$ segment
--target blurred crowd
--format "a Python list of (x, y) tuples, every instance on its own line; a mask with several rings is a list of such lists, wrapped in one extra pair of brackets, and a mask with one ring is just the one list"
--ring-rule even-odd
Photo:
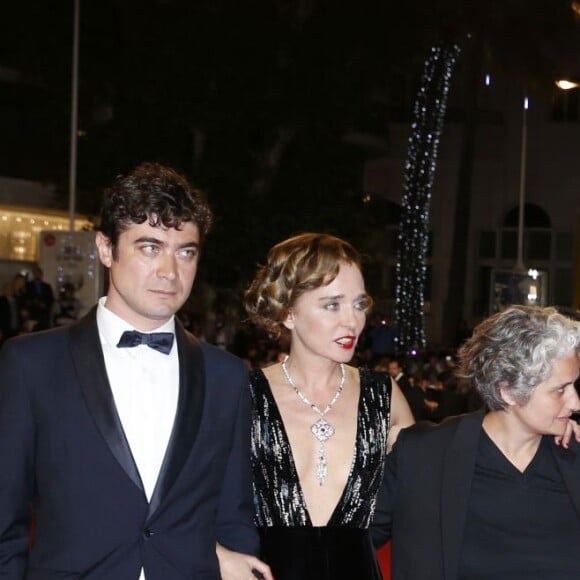
[[(455, 376), (456, 348), (440, 351), (413, 349), (407, 352), (400, 351), (397, 347), (397, 331), (384, 316), (376, 315), (370, 319), (359, 340), (356, 352), (351, 364), (358, 367), (364, 367), (388, 373), (397, 382), (408, 402), (416, 421), (426, 420), (438, 422), (448, 416), (460, 414), (477, 409), (483, 404), (470, 385), (459, 382)], [(227, 320), (221, 315), (216, 317), (215, 325), (204, 336), (199, 333), (200, 325), (196, 323), (189, 329), (202, 338), (232, 352), (244, 360), (250, 369), (263, 368), (283, 360), (288, 353), (288, 345), (285, 335), (274, 341), (263, 331), (243, 322), (228, 330)], [(470, 334), (467, 330), (458, 340), (457, 347)]]
[[(454, 374), (455, 350), (441, 352), (414, 350), (402, 353), (397, 346), (397, 331), (385, 316), (376, 313), (369, 321), (359, 340), (356, 352), (351, 364), (389, 373), (397, 382), (408, 402), (416, 421), (427, 420), (438, 422), (447, 416), (461, 414), (478, 408), (481, 403), (474, 391), (466, 385), (458, 384)], [(74, 288), (66, 284), (55, 294), (50, 284), (44, 281), (42, 269), (36, 266), (30, 276), (20, 273), (4, 284), (0, 298), (0, 344), (10, 337), (70, 323), (78, 317), (79, 303), (74, 294)], [(201, 318), (193, 314), (186, 304), (178, 314), (185, 327), (198, 337), (235, 354), (244, 360), (250, 369), (262, 368), (281, 361), (288, 352), (288, 344), (284, 336), (274, 341), (263, 331), (243, 321), (234, 320), (222, 311), (217, 311), (211, 318), (211, 325), (204, 324)], [(458, 344), (469, 335), (468, 330), (458, 339)]]
[(75, 294), (75, 287), (70, 283), (65, 283), (55, 292), (50, 284), (43, 279), (43, 270), (36, 265), (30, 272), (24, 271), (17, 274), (3, 284), (0, 299), (0, 345), (9, 338), (19, 335), (42, 330), (71, 323), (78, 318), (81, 310), (81, 304)]
[(39, 267), (33, 267), (31, 275), (24, 273), (18, 273), (10, 280), (4, 283), (0, 300), (0, 343), (14, 336), (48, 328), (54, 325), (54, 317), (55, 298), (52, 286), (43, 280), (43, 270)]

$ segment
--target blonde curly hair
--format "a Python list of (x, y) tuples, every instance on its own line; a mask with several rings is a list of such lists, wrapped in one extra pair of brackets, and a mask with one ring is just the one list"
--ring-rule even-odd
[[(361, 259), (359, 253), (348, 242), (332, 235), (317, 233), (302, 233), (283, 241), (271, 248), (268, 254), (266, 264), (259, 268), (255, 277), (245, 294), (245, 307), (251, 322), (264, 329), (274, 338), (278, 338), (284, 329), (283, 323), (286, 319), (289, 310), (304, 293), (329, 284), (337, 277), (341, 263), (355, 265), (361, 270)], [(369, 309), (372, 304), (369, 297)]]

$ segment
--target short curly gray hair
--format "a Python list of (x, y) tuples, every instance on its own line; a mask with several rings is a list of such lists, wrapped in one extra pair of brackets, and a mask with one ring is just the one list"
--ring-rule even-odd
[(553, 372), (553, 361), (568, 355), (580, 353), (580, 323), (561, 315), (553, 308), (544, 308), (533, 306), (513, 306), (486, 319), (476, 327), (472, 337), (466, 341), (459, 351), (459, 363), (457, 374), (459, 378), (470, 380), (489, 410), (500, 410), (505, 408), (506, 404), (501, 394), (501, 389), (507, 390), (518, 404), (522, 406), (527, 403), (536, 385), (548, 379)]

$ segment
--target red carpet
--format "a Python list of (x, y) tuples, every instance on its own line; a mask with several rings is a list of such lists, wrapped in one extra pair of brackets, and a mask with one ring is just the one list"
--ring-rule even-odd
[(377, 556), (383, 577), (384, 580), (390, 580), (391, 576), (390, 572), (391, 552), (391, 546), (390, 542), (377, 551)]

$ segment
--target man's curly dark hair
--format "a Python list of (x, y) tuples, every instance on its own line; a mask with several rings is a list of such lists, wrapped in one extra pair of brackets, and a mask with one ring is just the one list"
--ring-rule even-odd
[(148, 220), (150, 225), (179, 229), (184, 222), (191, 222), (198, 226), (201, 244), (212, 226), (213, 216), (203, 192), (191, 186), (184, 176), (168, 166), (152, 162), (144, 162), (127, 174), (118, 176), (104, 194), (99, 226), (98, 229), (110, 240), (115, 258), (120, 234), (132, 224), (141, 224)]

